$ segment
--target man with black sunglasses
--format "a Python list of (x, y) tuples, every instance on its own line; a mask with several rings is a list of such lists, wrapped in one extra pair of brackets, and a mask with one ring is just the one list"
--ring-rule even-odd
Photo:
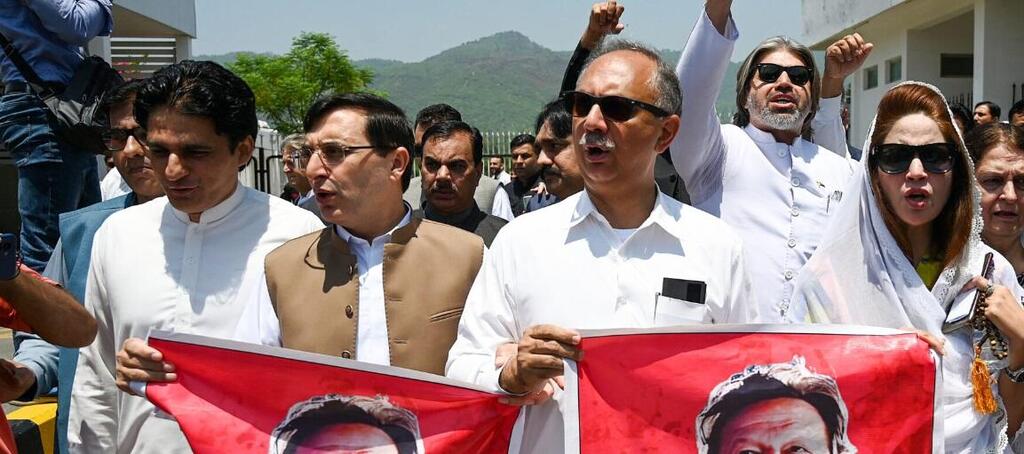
[(852, 173), (840, 111), (843, 80), (861, 66), (873, 47), (857, 34), (845, 37), (828, 47), (825, 74), (819, 77), (810, 49), (782, 36), (766, 39), (749, 54), (737, 74), (736, 112), (732, 125), (720, 125), (715, 104), (738, 33), (731, 17), (732, 0), (708, 0), (685, 46), (677, 70), (684, 98), (680, 132), (671, 146), (674, 164), (685, 182), (693, 205), (726, 221), (742, 235), (754, 291), (766, 322), (781, 321), (781, 310), (788, 305), (793, 291), (792, 280), (816, 248), (829, 214), (839, 203), (845, 185)]
[[(658, 154), (663, 153), (678, 131), (681, 98), (675, 75), (654, 50), (639, 44), (620, 41), (605, 43), (585, 65), (574, 90), (565, 94), (565, 104), (572, 117), (572, 149), (583, 180), (583, 191), (506, 225), (492, 245), (465, 307), (458, 338), (449, 355), (446, 375), (508, 394), (506, 403), (526, 406), (521, 453), (563, 451), (562, 402), (554, 391), (563, 384), (562, 359), (580, 359), (579, 335), (574, 329), (628, 328), (707, 323), (742, 323), (758, 321), (757, 306), (747, 303), (750, 297), (739, 237), (719, 219), (681, 203), (658, 190), (654, 169)], [(518, 344), (513, 355), (505, 355), (508, 343)]]

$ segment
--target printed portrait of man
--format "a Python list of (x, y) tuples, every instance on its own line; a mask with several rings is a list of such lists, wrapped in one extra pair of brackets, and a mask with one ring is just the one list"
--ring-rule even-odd
[(832, 377), (814, 372), (806, 367), (804, 358), (797, 356), (791, 362), (749, 366), (718, 385), (712, 391), (707, 404), (696, 419), (697, 445), (700, 454), (796, 453), (806, 454), (854, 454), (858, 451), (848, 438), (848, 410), (841, 397), (837, 383)]
[(417, 417), (411, 411), (393, 405), (384, 397), (329, 395), (316, 396), (292, 406), (284, 420), (271, 433), (269, 454), (352, 453), (423, 454), (423, 450)]

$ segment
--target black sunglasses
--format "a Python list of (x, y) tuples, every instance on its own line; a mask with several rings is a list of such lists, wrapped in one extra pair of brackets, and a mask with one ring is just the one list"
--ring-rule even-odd
[(127, 140), (129, 136), (134, 137), (140, 144), (144, 144), (145, 138), (145, 130), (139, 126), (131, 129), (114, 128), (108, 129), (102, 133), (102, 140), (107, 150), (112, 152), (121, 151), (127, 146)]
[(660, 118), (670, 116), (670, 113), (652, 104), (620, 96), (607, 96), (599, 97), (577, 91), (565, 91), (561, 96), (566, 108), (573, 116), (580, 117), (587, 116), (595, 104), (599, 106), (603, 115), (616, 122), (625, 122), (637, 115), (639, 109), (643, 109)]
[(954, 144), (948, 143), (933, 143), (918, 146), (899, 144), (882, 144), (874, 146), (873, 159), (879, 169), (888, 174), (898, 174), (907, 172), (914, 158), (919, 158), (926, 172), (934, 174), (943, 174), (952, 170), (955, 162), (956, 148)]
[(787, 73), (790, 82), (796, 85), (804, 85), (813, 78), (813, 73), (807, 66), (790, 66), (786, 67), (775, 64), (767, 63), (757, 64), (755, 68), (758, 74), (759, 79), (767, 83), (771, 83), (776, 82), (783, 72)]

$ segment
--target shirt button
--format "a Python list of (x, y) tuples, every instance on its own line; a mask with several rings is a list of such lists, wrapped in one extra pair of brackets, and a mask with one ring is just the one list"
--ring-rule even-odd
[(793, 187), (798, 187), (800, 184), (800, 179), (796, 177), (794, 177), (793, 179), (792, 177), (791, 183)]
[(781, 150), (777, 152), (779, 157), (784, 157), (786, 154), (787, 153), (783, 150)]
[(790, 248), (791, 248), (795, 247), (797, 243), (795, 239), (789, 239), (788, 243), (787, 243)]
[(791, 270), (786, 270), (784, 274), (786, 280), (790, 280), (793, 279), (794, 275), (794, 272)]
[(346, 350), (342, 352), (341, 357), (347, 359), (351, 359), (352, 355), (352, 353)]
[(799, 215), (799, 210), (795, 208), (794, 207), (791, 211), (791, 215), (794, 217), (800, 216)]
[(352, 306), (351, 305), (347, 305), (345, 309), (345, 314), (347, 318), (352, 319), (354, 315), (354, 310)]

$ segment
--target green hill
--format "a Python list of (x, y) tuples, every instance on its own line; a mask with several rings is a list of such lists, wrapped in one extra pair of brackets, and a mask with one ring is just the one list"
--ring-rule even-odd
[[(483, 131), (509, 131), (532, 130), (534, 118), (542, 106), (557, 95), (565, 68), (571, 55), (570, 51), (553, 51), (535, 43), (519, 32), (507, 31), (462, 44), (419, 62), (409, 63), (380, 59), (359, 60), (354, 64), (374, 70), (375, 75), (372, 88), (386, 93), (391, 100), (403, 108), (411, 118), (420, 109), (428, 105), (441, 102), (450, 104), (461, 112), (465, 120)], [(718, 102), (719, 111), (731, 113), (734, 100), (736, 63), (731, 63)], [(673, 66), (678, 60), (680, 50), (662, 50), (661, 55)], [(196, 59), (211, 59), (223, 63), (233, 61), (234, 54), (211, 56), (197, 56)]]

